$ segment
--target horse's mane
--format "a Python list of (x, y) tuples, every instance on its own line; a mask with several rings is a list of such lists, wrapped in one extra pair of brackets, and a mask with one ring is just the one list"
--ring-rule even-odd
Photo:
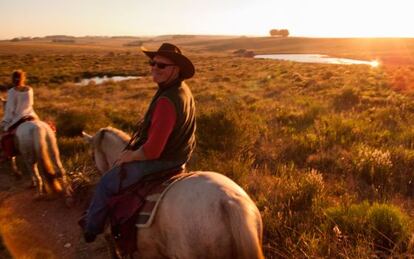
[[(101, 164), (100, 168), (105, 168), (99, 170), (105, 171), (109, 169), (112, 165), (113, 161), (108, 159), (108, 153), (104, 149), (103, 145), (107, 145), (109, 143), (113, 142), (112, 146), (113, 145), (117, 145), (115, 146), (119, 147), (114, 149), (125, 148), (128, 143), (131, 137), (126, 133), (120, 130), (110, 127), (105, 127), (107, 128), (102, 128), (96, 133), (92, 139), (92, 142), (95, 149), (96, 154), (98, 154), (101, 159), (99, 160)], [(103, 143), (105, 138), (109, 142)]]
[(126, 133), (120, 130), (109, 126), (109, 127), (104, 128), (100, 129), (98, 133), (97, 132), (97, 137), (95, 141), (100, 141), (104, 134), (108, 133), (114, 135), (122, 140), (123, 142), (128, 143), (131, 137)]

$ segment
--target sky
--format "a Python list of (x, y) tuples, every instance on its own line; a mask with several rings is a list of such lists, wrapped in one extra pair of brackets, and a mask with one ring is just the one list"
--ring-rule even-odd
[(119, 36), (123, 35), (138, 36), (151, 36), (169, 34), (193, 34), (267, 36), (270, 29), (288, 29), (291, 36), (318, 37), (414, 37), (414, 2), (410, 0), (144, 0), (0, 0), (0, 39), (10, 39), (16, 37), (31, 37), (61, 34), (76, 36)]

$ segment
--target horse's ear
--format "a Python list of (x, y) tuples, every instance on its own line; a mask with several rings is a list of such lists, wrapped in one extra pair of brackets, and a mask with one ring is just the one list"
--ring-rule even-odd
[(86, 141), (84, 142), (91, 143), (92, 143), (92, 136), (83, 131), (82, 130), (82, 135), (84, 140)]

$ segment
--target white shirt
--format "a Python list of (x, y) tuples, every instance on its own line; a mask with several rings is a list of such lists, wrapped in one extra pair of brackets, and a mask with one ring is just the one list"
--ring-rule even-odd
[(8, 90), (7, 97), (7, 101), (5, 109), (4, 116), (1, 123), (3, 126), (5, 131), (9, 129), (9, 127), (25, 116), (31, 116), (38, 119), (38, 115), (35, 112), (33, 108), (33, 89), (27, 86), (28, 90), (26, 91), (17, 91), (14, 87)]

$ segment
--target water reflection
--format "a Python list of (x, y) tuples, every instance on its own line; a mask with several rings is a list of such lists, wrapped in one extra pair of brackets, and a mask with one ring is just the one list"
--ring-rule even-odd
[(354, 64), (362, 64), (369, 65), (373, 67), (379, 66), (379, 62), (375, 60), (373, 61), (358, 60), (352, 59), (342, 58), (338, 58), (330, 57), (326, 55), (316, 54), (270, 54), (266, 55), (255, 55), (254, 58), (268, 59), (285, 60), (298, 62), (309, 63), (314, 63), (337, 64), (343, 64), (347, 65)]
[(88, 85), (93, 82), (93, 83), (97, 85), (110, 81), (116, 82), (135, 79), (141, 78), (137, 76), (112, 76), (114, 77), (102, 76), (104, 77), (100, 77), (86, 78), (81, 80), (80, 82), (76, 83), (76, 85), (84, 86)]

